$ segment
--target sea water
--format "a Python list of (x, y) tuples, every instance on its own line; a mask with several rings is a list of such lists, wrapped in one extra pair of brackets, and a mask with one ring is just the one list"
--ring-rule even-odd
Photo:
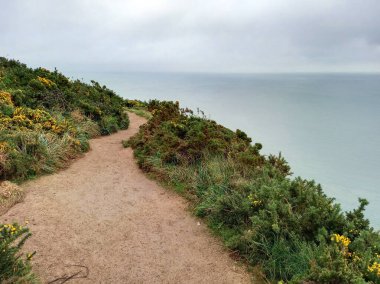
[(202, 110), (206, 116), (233, 130), (238, 128), (246, 132), (255, 141), (263, 144), (262, 154), (277, 154), (281, 152), (292, 168), (293, 175), (315, 180), (322, 185), (326, 194), (335, 198), (342, 206), (342, 210), (351, 210), (357, 206), (359, 197), (367, 198), (370, 202), (366, 214), (375, 228), (380, 230), (380, 78), (380, 74), (198, 74), (176, 73), (96, 73), (84, 72), (79, 77), (85, 80), (94, 79), (114, 90), (120, 95), (126, 98), (144, 100), (154, 99), (179, 101), (183, 107)]

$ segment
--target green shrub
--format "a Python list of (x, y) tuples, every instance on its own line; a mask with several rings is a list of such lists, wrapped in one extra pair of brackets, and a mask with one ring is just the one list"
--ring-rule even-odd
[(126, 100), (126, 106), (129, 108), (139, 109), (140, 108), (145, 108), (147, 107), (147, 103), (143, 101), (137, 100)]
[(118, 131), (119, 127), (118, 123), (117, 118), (116, 118), (112, 116), (105, 116), (107, 117), (103, 117), (100, 122), (100, 131), (102, 135), (109, 135)]
[(33, 257), (34, 253), (23, 256), (21, 252), (21, 249), (25, 242), (31, 235), (28, 228), (19, 225), (15, 223), (16, 224), (6, 224), (0, 225), (0, 283), (39, 283), (31, 271), (30, 259)]
[(119, 124), (120, 129), (127, 129), (129, 126), (130, 121), (129, 120), (128, 113), (124, 111), (122, 112), (121, 113), (119, 117), (118, 126)]

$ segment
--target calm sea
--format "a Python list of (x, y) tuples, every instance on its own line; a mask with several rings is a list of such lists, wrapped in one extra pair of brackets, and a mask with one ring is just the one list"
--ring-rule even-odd
[(154, 99), (179, 101), (183, 107), (189, 107), (195, 110), (199, 107), (210, 118), (234, 130), (238, 128), (245, 131), (255, 141), (263, 144), (263, 153), (282, 153), (291, 166), (295, 176), (313, 179), (322, 184), (325, 192), (341, 203), (344, 210), (350, 210), (357, 206), (358, 197), (367, 198), (370, 202), (366, 216), (371, 220), (374, 227), (380, 230), (380, 74), (259, 74), (241, 75), (156, 73), (81, 73), (72, 75), (87, 81), (92, 78), (107, 86), (126, 98), (145, 100)]

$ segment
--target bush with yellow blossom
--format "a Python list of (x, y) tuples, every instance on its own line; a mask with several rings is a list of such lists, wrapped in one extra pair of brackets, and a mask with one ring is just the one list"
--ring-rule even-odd
[[(11, 116), (5, 116), (0, 117), (0, 149), (2, 160), (0, 167), (0, 179), (23, 179), (46, 172), (50, 172), (66, 164), (61, 162), (67, 160), (65, 154), (68, 158), (74, 158), (83, 151), (87, 151), (89, 147), (88, 140), (89, 136), (86, 134), (86, 130), (81, 126), (89, 124), (87, 118), (76, 124), (74, 120), (69, 120), (62, 116), (58, 115), (54, 117), (47, 111), (40, 109), (33, 109), (25, 107), (16, 107)], [(55, 156), (51, 149), (55, 149), (63, 154), (63, 156)], [(90, 130), (97, 126), (92, 125)], [(61, 147), (60, 149), (55, 148), (57, 145)]]
[[(53, 81), (52, 81), (48, 79), (43, 77), (37, 76), (37, 80), (43, 84), (44, 85), (50, 88), (56, 85), (55, 84)], [(46, 69), (43, 70), (46, 71)]]
[(37, 279), (31, 271), (30, 261), (35, 253), (29, 253), (25, 254), (21, 252), (22, 247), (31, 234), (26, 226), (19, 225), (16, 223), (12, 224), (0, 224), (0, 283), (38, 283)]
[(56, 71), (52, 72), (44, 68), (31, 69), (19, 62), (0, 57), (0, 181), (6, 179), (24, 180), (29, 177), (56, 170), (67, 165), (69, 161), (89, 149), (89, 139), (102, 134), (109, 134), (121, 129), (127, 128), (129, 123), (128, 116), (124, 110), (125, 104), (124, 99), (118, 96), (114, 92), (94, 81), (89, 85), (78, 80), (73, 81)]
[(7, 105), (13, 106), (12, 97), (11, 99), (11, 94), (7, 92), (3, 91), (0, 91), (0, 105), (4, 104)]

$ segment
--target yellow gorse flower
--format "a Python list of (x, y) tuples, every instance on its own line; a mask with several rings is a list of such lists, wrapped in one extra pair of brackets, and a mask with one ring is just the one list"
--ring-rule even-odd
[(2, 122), (1, 128), (26, 127), (30, 129), (44, 129), (53, 132), (57, 134), (61, 134), (67, 131), (74, 133), (76, 129), (65, 119), (58, 120), (45, 111), (40, 109), (32, 109), (24, 107), (18, 107), (14, 110), (12, 119), (8, 117), (0, 118), (0, 122)]
[(256, 197), (252, 194), (251, 193), (248, 197), (249, 200), (254, 207), (257, 207), (261, 205), (262, 203), (263, 202), (255, 198)]
[(48, 87), (51, 87), (55, 85), (56, 84), (52, 81), (46, 78), (38, 76), (37, 79), (39, 81), (43, 84)]
[(377, 277), (380, 277), (380, 262), (375, 261), (372, 265), (368, 266), (368, 271), (372, 273), (376, 274)]
[(350, 257), (352, 254), (348, 251), (348, 247), (351, 242), (351, 240), (347, 237), (343, 235), (338, 234), (334, 234), (331, 236), (331, 240), (338, 244), (340, 247), (341, 245), (342, 252), (344, 256)]
[(12, 98), (10, 93), (6, 92), (0, 91), (0, 104), (10, 105), (13, 106)]
[(11, 236), (15, 234), (24, 228), (21, 226), (15, 226), (11, 224), (5, 224), (1, 226), (0, 227), (0, 233), (3, 234), (10, 234)]
[(351, 240), (347, 237), (343, 235), (335, 234), (333, 234), (331, 238), (331, 240), (335, 242), (344, 246), (344, 247), (348, 247), (351, 242)]

